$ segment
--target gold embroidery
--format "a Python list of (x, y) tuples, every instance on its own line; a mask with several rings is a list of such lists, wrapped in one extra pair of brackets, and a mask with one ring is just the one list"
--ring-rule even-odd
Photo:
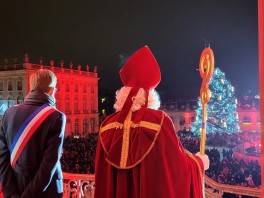
[(123, 127), (123, 124), (122, 124), (118, 122), (115, 122), (108, 124), (105, 126), (100, 128), (100, 133), (104, 133), (103, 132), (113, 128), (120, 129), (124, 128)]
[(152, 123), (150, 122), (142, 121), (139, 123), (139, 127), (142, 127), (150, 129), (157, 131), (159, 131), (161, 127), (161, 125), (159, 124)]
[[(131, 122), (131, 116), (130, 114), (130, 119), (126, 118), (127, 123), (126, 124), (129, 126), (128, 131), (130, 131), (130, 128), (142, 127), (147, 128), (154, 130), (158, 131), (157, 132), (152, 143), (149, 147), (145, 154), (137, 161), (131, 165), (130, 166), (126, 166), (128, 156), (129, 142), (129, 135), (128, 138), (128, 142), (124, 141), (124, 134), (123, 134), (123, 138), (121, 154), (121, 158), (120, 163), (119, 165), (115, 164), (111, 161), (106, 158), (106, 161), (111, 165), (117, 168), (128, 169), (134, 168), (137, 165), (147, 156), (152, 149), (157, 139), (164, 121), (164, 113), (162, 113), (160, 124), (156, 124), (151, 122), (142, 121), (138, 124), (133, 124), (135, 123)], [(119, 127), (122, 128), (124, 127), (123, 133), (125, 130), (125, 122), (124, 125), (118, 122), (114, 122), (109, 124), (108, 124), (100, 129), (100, 133), (99, 135), (102, 146), (105, 152), (108, 154), (108, 153), (102, 140), (101, 133), (105, 132), (105, 131), (110, 129)], [(127, 148), (127, 152), (125, 157), (125, 151), (123, 154), (123, 149), (124, 151), (126, 146)]]
[[(107, 158), (106, 160), (109, 164), (117, 168), (128, 169), (130, 169), (134, 167), (140, 163), (149, 153), (152, 149), (160, 132), (160, 129), (155, 135), (155, 137), (152, 143), (146, 153), (136, 162), (130, 166), (128, 166), (122, 167), (118, 166), (109, 160)], [(160, 126), (162, 126), (164, 119), (164, 113), (162, 113), (162, 117), (161, 121)], [(161, 130), (161, 127), (160, 128)]]
[(131, 128), (134, 128), (139, 127), (139, 124), (136, 124), (132, 122), (131, 124)]
[(128, 156), (129, 146), (129, 138), (131, 123), (131, 119), (132, 111), (129, 111), (129, 112), (124, 122), (123, 135), (122, 147), (121, 152), (120, 167), (122, 168), (126, 167), (127, 160)]
[[(157, 131), (159, 131), (161, 126), (160, 124), (157, 124), (145, 121), (140, 121), (139, 124), (136, 124), (132, 122), (134, 121), (130, 121), (130, 124), (131, 128), (142, 127), (150, 129)], [(100, 128), (100, 133), (102, 133), (110, 129), (116, 128), (117, 129), (122, 129), (124, 125), (118, 122), (115, 122), (108, 124), (105, 126)]]

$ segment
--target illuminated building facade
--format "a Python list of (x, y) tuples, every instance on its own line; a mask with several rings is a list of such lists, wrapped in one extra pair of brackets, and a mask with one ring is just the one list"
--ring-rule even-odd
[[(197, 101), (194, 100), (190, 101), (183, 101), (175, 103), (168, 105), (165, 109), (163, 106), (162, 110), (163, 110), (169, 115), (173, 122), (175, 127), (175, 131), (177, 131), (175, 132), (187, 130), (185, 131), (190, 131), (190, 126), (192, 125), (196, 118), (196, 114), (195, 110), (197, 107)], [(260, 119), (260, 113), (259, 104), (253, 102), (250, 104), (244, 104), (238, 103), (238, 107), (237, 110), (239, 118), (240, 132), (261, 132)]]
[(6, 109), (12, 106), (20, 103), (24, 101), (24, 99), (29, 91), (29, 76), (35, 71), (42, 68), (52, 70), (56, 75), (58, 80), (57, 84), (56, 101), (56, 107), (67, 115), (66, 129), (66, 136), (70, 134), (85, 134), (93, 132), (98, 132), (99, 119), (98, 116), (98, 83), (97, 68), (95, 65), (92, 72), (90, 72), (88, 64), (83, 71), (80, 65), (77, 66), (77, 70), (72, 69), (74, 64), (70, 63), (70, 69), (65, 68), (62, 60), (59, 67), (54, 66), (54, 61), (51, 60), (49, 66), (43, 65), (41, 59), (39, 64), (33, 64), (28, 61), (28, 57), (26, 54), (24, 63), (20, 64), (15, 63), (11, 64), (6, 63), (6, 64), (0, 67), (0, 119), (2, 119), (3, 114)]

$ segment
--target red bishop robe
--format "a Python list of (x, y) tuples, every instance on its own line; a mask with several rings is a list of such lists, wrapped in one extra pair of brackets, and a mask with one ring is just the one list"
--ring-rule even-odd
[(95, 171), (95, 198), (203, 198), (202, 184), (203, 164), (199, 157), (195, 156), (184, 150), (182, 145), (175, 133), (174, 127), (172, 121), (164, 112), (145, 108), (141, 108), (140, 110), (129, 114), (123, 123), (118, 122), (120, 116), (120, 112), (114, 113), (105, 119), (100, 128), (99, 137), (96, 154)]

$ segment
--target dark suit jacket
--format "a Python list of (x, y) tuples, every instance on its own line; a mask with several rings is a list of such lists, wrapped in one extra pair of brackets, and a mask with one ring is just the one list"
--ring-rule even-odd
[(0, 177), (2, 185), (2, 190), (6, 198), (16, 194), (23, 198), (52, 198), (61, 197), (63, 190), (63, 179), (60, 160), (65, 128), (65, 116), (62, 112), (58, 111), (53, 112), (39, 127), (35, 133), (31, 137), (18, 159), (13, 170), (10, 164), (10, 148), (16, 134), (26, 119), (38, 108), (44, 104), (54, 105), (54, 99), (41, 91), (36, 90), (29, 93), (23, 103), (10, 108), (4, 114), (0, 131)]

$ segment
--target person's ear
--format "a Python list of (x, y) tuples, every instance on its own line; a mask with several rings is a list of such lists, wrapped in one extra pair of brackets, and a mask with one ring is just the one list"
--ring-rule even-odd
[(53, 87), (51, 87), (47, 94), (51, 96), (52, 96), (54, 91), (55, 91), (55, 88)]

